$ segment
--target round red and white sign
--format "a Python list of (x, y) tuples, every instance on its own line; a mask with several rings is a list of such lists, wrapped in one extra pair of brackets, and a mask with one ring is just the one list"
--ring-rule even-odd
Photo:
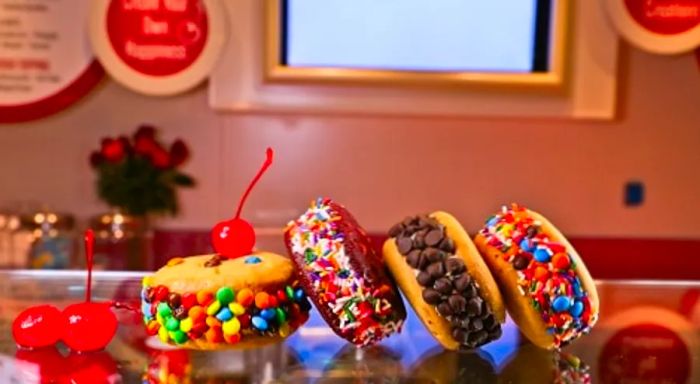
[(18, 122), (36, 119), (58, 112), (75, 102), (92, 89), (103, 78), (103, 70), (95, 60), (87, 38), (87, 28), (83, 21), (87, 18), (90, 0), (56, 0), (48, 2), (36, 2), (0, 0), (0, 80), (0, 123)]
[(152, 95), (168, 95), (184, 91), (196, 85), (208, 76), (220, 54), (226, 37), (224, 11), (219, 1), (215, 0), (96, 0), (91, 13), (90, 36), (95, 52), (109, 74), (119, 82), (136, 91)]
[(640, 48), (651, 52), (663, 54), (673, 54), (691, 51), (700, 45), (700, 0), (601, 0), (606, 8), (613, 23), (621, 35), (632, 44)]

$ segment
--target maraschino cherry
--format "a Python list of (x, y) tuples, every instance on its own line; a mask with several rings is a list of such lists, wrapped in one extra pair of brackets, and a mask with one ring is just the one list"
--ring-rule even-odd
[(262, 166), (249, 185), (239, 202), (235, 218), (217, 223), (213, 228), (211, 234), (212, 245), (217, 253), (224, 257), (232, 259), (251, 254), (256, 242), (254, 229), (251, 224), (240, 218), (242, 208), (250, 192), (266, 170), (272, 164), (273, 156), (273, 150), (267, 147), (266, 154), (266, 159)]
[(111, 309), (113, 304), (109, 302), (91, 302), (91, 294), (94, 234), (92, 230), (88, 229), (85, 234), (85, 247), (87, 259), (88, 273), (85, 302), (70, 305), (64, 309), (63, 314), (66, 319), (66, 328), (62, 340), (72, 351), (84, 352), (101, 350), (110, 342), (116, 332), (118, 324), (116, 317)]
[(51, 346), (58, 342), (62, 336), (62, 332), (65, 328), (66, 320), (60, 310), (51, 305), (38, 305), (27, 309), (20, 313), (15, 319), (12, 326), (13, 337), (17, 345), (26, 349), (31, 349)]
[(118, 323), (115, 314), (111, 311), (112, 307), (120, 307), (119, 304), (109, 302), (97, 303), (91, 301), (91, 282), (93, 262), (93, 252), (94, 234), (92, 230), (88, 229), (85, 234), (85, 248), (87, 257), (88, 273), (85, 302), (70, 305), (61, 312), (56, 307), (49, 305), (41, 305), (28, 308), (19, 314), (13, 323), (13, 338), (19, 347), (30, 349), (52, 346), (61, 339), (73, 352), (84, 352), (100, 350), (106, 346), (115, 334)]

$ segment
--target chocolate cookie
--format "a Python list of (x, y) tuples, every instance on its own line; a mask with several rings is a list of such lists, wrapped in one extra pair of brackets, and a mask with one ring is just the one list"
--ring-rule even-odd
[(431, 334), (448, 350), (472, 349), (501, 337), (501, 325), (505, 320), (504, 303), (494, 280), (468, 235), (454, 217), (444, 212), (435, 212), (429, 215), (411, 216), (393, 226), (389, 232), (390, 238), (384, 244), (383, 252), (385, 260), (403, 292)]
[(338, 335), (359, 346), (371, 345), (401, 329), (406, 315), (405, 309), (395, 284), (385, 267), (383, 260), (374, 251), (366, 234), (346, 208), (326, 198), (319, 198), (311, 203), (310, 208), (297, 219), (289, 223), (285, 231), (285, 243), (294, 263), (297, 276), (302, 286), (325, 320)]

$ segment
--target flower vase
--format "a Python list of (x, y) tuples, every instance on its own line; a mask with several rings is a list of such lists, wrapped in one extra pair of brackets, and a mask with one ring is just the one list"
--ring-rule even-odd
[(96, 216), (91, 219), (90, 224), (95, 233), (94, 265), (96, 269), (115, 271), (119, 270), (134, 271), (153, 270), (153, 232), (150, 218), (146, 215), (129, 215), (116, 208), (107, 213)]

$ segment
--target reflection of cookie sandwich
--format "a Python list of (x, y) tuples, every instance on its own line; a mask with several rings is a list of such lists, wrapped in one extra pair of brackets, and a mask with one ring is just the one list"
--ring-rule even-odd
[(245, 257), (226, 259), (216, 255), (197, 256), (173, 259), (153, 275), (143, 279), (142, 310), (149, 334), (158, 334), (162, 341), (188, 348), (207, 349), (256, 346), (280, 340), (286, 337), (307, 320), (310, 307), (303, 291), (294, 279), (292, 263), (284, 257), (271, 253), (259, 252)]
[(325, 320), (336, 334), (357, 345), (364, 346), (371, 345), (400, 330), (406, 315), (404, 306), (393, 281), (387, 272), (383, 261), (374, 251), (367, 235), (346, 208), (328, 199), (320, 198), (311, 203), (310, 208), (297, 219), (289, 223), (285, 233), (285, 240), (289, 253), (295, 264), (299, 281)]
[(572, 354), (555, 351), (547, 351), (530, 344), (526, 344), (519, 347), (515, 356), (506, 365), (499, 377), (499, 382), (506, 383), (539, 384), (591, 384), (591, 378), (589, 366)]
[(421, 358), (419, 363), (414, 366), (411, 371), (411, 377), (416, 378), (424, 378), (431, 383), (438, 384), (467, 383), (482, 384), (497, 383), (497, 377), (494, 367), (490, 361), (476, 352), (469, 352), (467, 353), (444, 350), (439, 351), (429, 351), (426, 356)]
[(400, 355), (388, 349), (381, 346), (375, 346), (368, 348), (359, 349), (351, 345), (347, 345), (338, 352), (333, 357), (329, 365), (325, 367), (321, 377), (316, 383), (356, 383), (360, 382), (365, 383), (381, 383), (398, 381), (403, 374), (403, 368), (400, 360)]
[(498, 282), (507, 304), (509, 313), (525, 336), (535, 345), (545, 348), (558, 348), (587, 333), (598, 319), (599, 302), (595, 284), (578, 254), (562, 234), (543, 217), (514, 203), (486, 221), (486, 226), (475, 236), (475, 242)]
[(435, 212), (429, 215), (416, 216), (407, 218), (390, 229), (390, 238), (384, 243), (383, 252), (385, 260), (401, 289), (430, 333), (446, 348), (451, 350), (475, 348), (501, 336), (501, 324), (505, 319), (504, 305), (496, 283), (468, 235), (455, 218), (444, 212)]

